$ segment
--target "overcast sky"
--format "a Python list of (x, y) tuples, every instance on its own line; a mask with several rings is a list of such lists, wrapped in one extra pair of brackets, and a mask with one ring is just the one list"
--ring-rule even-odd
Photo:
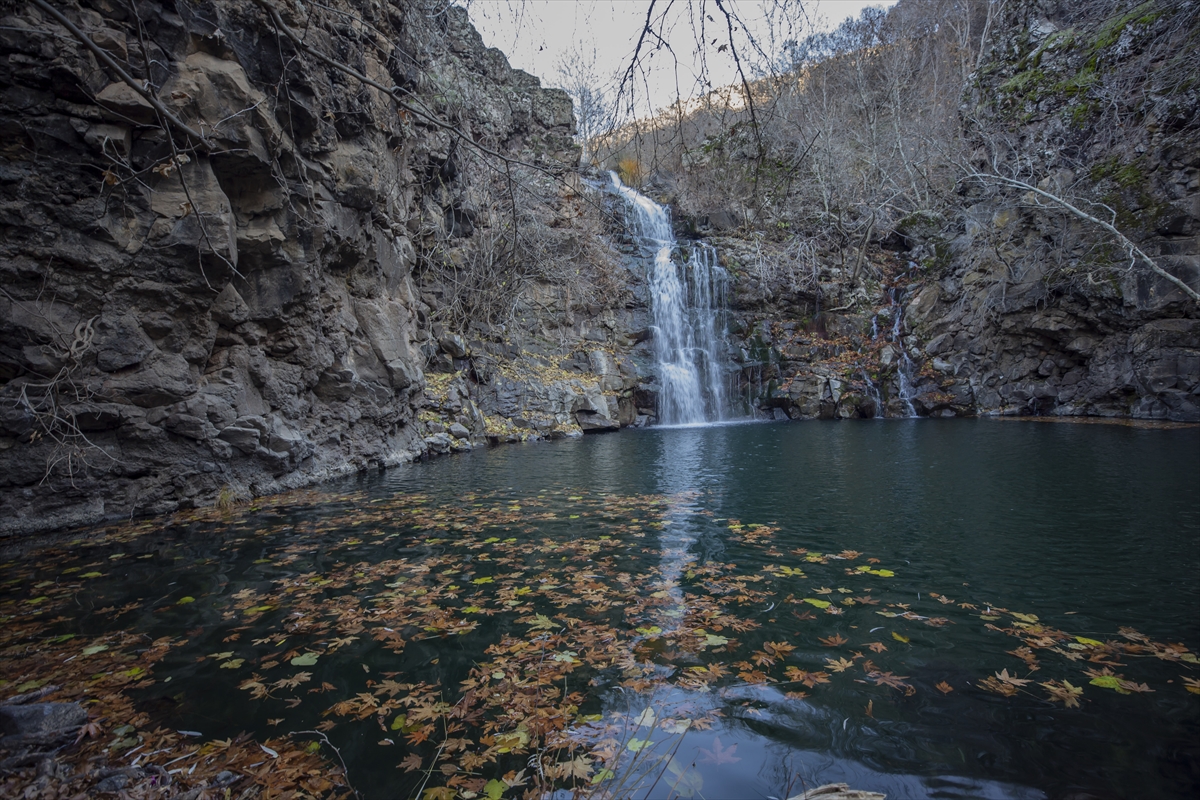
[[(546, 86), (559, 86), (559, 64), (577, 55), (594, 62), (596, 73), (610, 93), (628, 65), (646, 18), (650, 0), (462, 0), (486, 44), (504, 50), (512, 65), (538, 76)], [(672, 103), (679, 92), (688, 98), (700, 92), (703, 77), (715, 88), (739, 81), (736, 65), (729, 48), (719, 49), (730, 40), (725, 21), (713, 0), (676, 0), (668, 11), (671, 23), (664, 28), (664, 37), (674, 52), (654, 51), (644, 44), (643, 56), (655, 53), (645, 61), (649, 70), (637, 78), (640, 115), (647, 101), (658, 109)], [(889, 7), (895, 0), (726, 0), (726, 4), (745, 24), (733, 34), (743, 61), (777, 55), (787, 38), (800, 38), (813, 31), (830, 29), (849, 16), (857, 15), (865, 5)], [(669, 5), (668, 0), (659, 0), (655, 14)], [(748, 33), (755, 38), (753, 46), (743, 38)], [(703, 46), (697, 32), (704, 26)]]

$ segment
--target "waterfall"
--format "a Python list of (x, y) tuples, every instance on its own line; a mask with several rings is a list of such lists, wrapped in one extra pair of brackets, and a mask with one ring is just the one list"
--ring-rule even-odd
[(727, 413), (728, 377), (725, 368), (725, 310), (728, 279), (726, 271), (718, 265), (715, 250), (709, 245), (698, 243), (688, 251), (681, 251), (675, 239), (668, 209), (622, 183), (615, 173), (611, 173), (614, 191), (627, 203), (629, 221), (644, 250), (653, 258), (648, 276), (653, 320), (653, 347), (660, 384), (657, 413), (659, 425), (685, 425), (724, 420)]
[(899, 393), (901, 399), (905, 405), (907, 417), (912, 418), (917, 416), (912, 400), (915, 393), (912, 382), (912, 375), (915, 367), (908, 353), (902, 336), (903, 320), (902, 291), (894, 287), (888, 290), (889, 298), (892, 309), (893, 323), (891, 339), (898, 350), (897, 374)]

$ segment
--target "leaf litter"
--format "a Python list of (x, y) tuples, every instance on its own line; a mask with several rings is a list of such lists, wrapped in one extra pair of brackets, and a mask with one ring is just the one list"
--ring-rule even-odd
[[(103, 529), (82, 540), (30, 552), (3, 566), (12, 579), (0, 585), (0, 694), (57, 685), (47, 700), (81, 702), (89, 717), (76, 742), (57, 756), (74, 771), (56, 796), (71, 797), (117, 767), (153, 777), (126, 790), (127, 797), (168, 797), (199, 791), (229, 797), (352, 796), (335, 742), (375, 731), (379, 757), (392, 759), (407, 791), (427, 799), (535, 796), (559, 788), (611, 798), (664, 779), (678, 797), (702, 794), (704, 770), (737, 762), (736, 746), (700, 739), (721, 714), (704, 696), (777, 683), (793, 699), (816, 703), (825, 691), (869, 691), (866, 716), (893, 697), (982, 690), (1002, 697), (1028, 696), (1069, 709), (1080, 708), (1094, 690), (1133, 696), (1167, 689), (1200, 695), (1196, 655), (1183, 644), (1156, 642), (1129, 627), (1104, 640), (1058, 630), (1033, 614), (926, 591), (922, 603), (887, 603), (888, 586), (904, 577), (854, 549), (828, 555), (799, 548), (786, 555), (773, 546), (778, 524), (711, 519), (741, 549), (784, 559), (751, 573), (732, 563), (697, 559), (658, 535), (695, 505), (696, 496), (476, 493), (443, 504), (422, 493), (379, 498), (308, 491), (282, 495), (238, 512), (202, 511)], [(981, 625), (998, 641), (1017, 640), (1009, 662), (970, 685), (914, 683), (903, 668), (948, 625)], [(240, 695), (247, 732), (210, 738), (172, 725), (149, 698), (186, 694), (189, 676)], [(245, 577), (210, 585), (188, 579), (188, 567), (210, 568), (214, 554), (194, 556), (186, 532), (214, 537), (217, 553), (255, 551)], [(134, 600), (118, 566), (141, 548), (139, 569), (168, 573), (182, 584), (166, 595), (149, 588)], [(1125, 674), (1146, 658), (1169, 663), (1183, 672), (1181, 686), (1154, 688)], [(9, 772), (0, 794), (19, 797), (36, 779), (36, 770)], [(605, 711), (599, 695), (615, 688), (634, 699), (628, 713)], [(898, 650), (867, 639), (880, 615)], [(773, 616), (791, 608), (793, 624), (764, 627), (764, 608)], [(696, 737), (688, 758), (675, 758), (684, 737)]]

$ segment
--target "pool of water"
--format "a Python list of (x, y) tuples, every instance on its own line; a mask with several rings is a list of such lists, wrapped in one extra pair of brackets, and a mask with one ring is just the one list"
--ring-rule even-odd
[[(1193, 797), (1200, 776), (1200, 429), (1157, 430), (1102, 425), (900, 420), (853, 423), (788, 423), (652, 430), (487, 450), (399, 468), (226, 514), (153, 523), (23, 555), (5, 567), (21, 577), (0, 587), (0, 613), (45, 614), (47, 631), (93, 635), (119, 630), (179, 639), (137, 696), (149, 720), (217, 739), (245, 731), (261, 737), (320, 726), (339, 749), (357, 789), (367, 798), (412, 797), (445, 786), (462, 797), (517, 796), (531, 787), (612, 797), (782, 798), (833, 780), (899, 797), (1046, 798)], [(39, 591), (51, 599), (27, 609)]]

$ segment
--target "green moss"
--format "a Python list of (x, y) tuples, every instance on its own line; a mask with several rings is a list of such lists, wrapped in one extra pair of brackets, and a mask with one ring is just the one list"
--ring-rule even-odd
[(1107, 179), (1111, 179), (1119, 186), (1125, 189), (1136, 189), (1145, 187), (1148, 178), (1141, 164), (1141, 157), (1127, 164), (1122, 163), (1119, 157), (1113, 156), (1094, 165), (1090, 171), (1090, 177), (1097, 182)]
[(933, 240), (933, 254), (921, 260), (921, 266), (928, 274), (934, 277), (940, 277), (951, 267), (952, 261), (949, 243), (941, 239)]
[(1108, 20), (1100, 26), (1093, 38), (1089, 48), (1094, 54), (1113, 46), (1118, 42), (1126, 29), (1130, 27), (1148, 26), (1161, 17), (1163, 12), (1155, 10), (1156, 0), (1148, 0), (1125, 14)]
[(999, 91), (1016, 95), (1027, 95), (1038, 90), (1039, 86), (1045, 82), (1046, 77), (1044, 72), (1039, 68), (1032, 68), (1018, 73), (1000, 85)]

